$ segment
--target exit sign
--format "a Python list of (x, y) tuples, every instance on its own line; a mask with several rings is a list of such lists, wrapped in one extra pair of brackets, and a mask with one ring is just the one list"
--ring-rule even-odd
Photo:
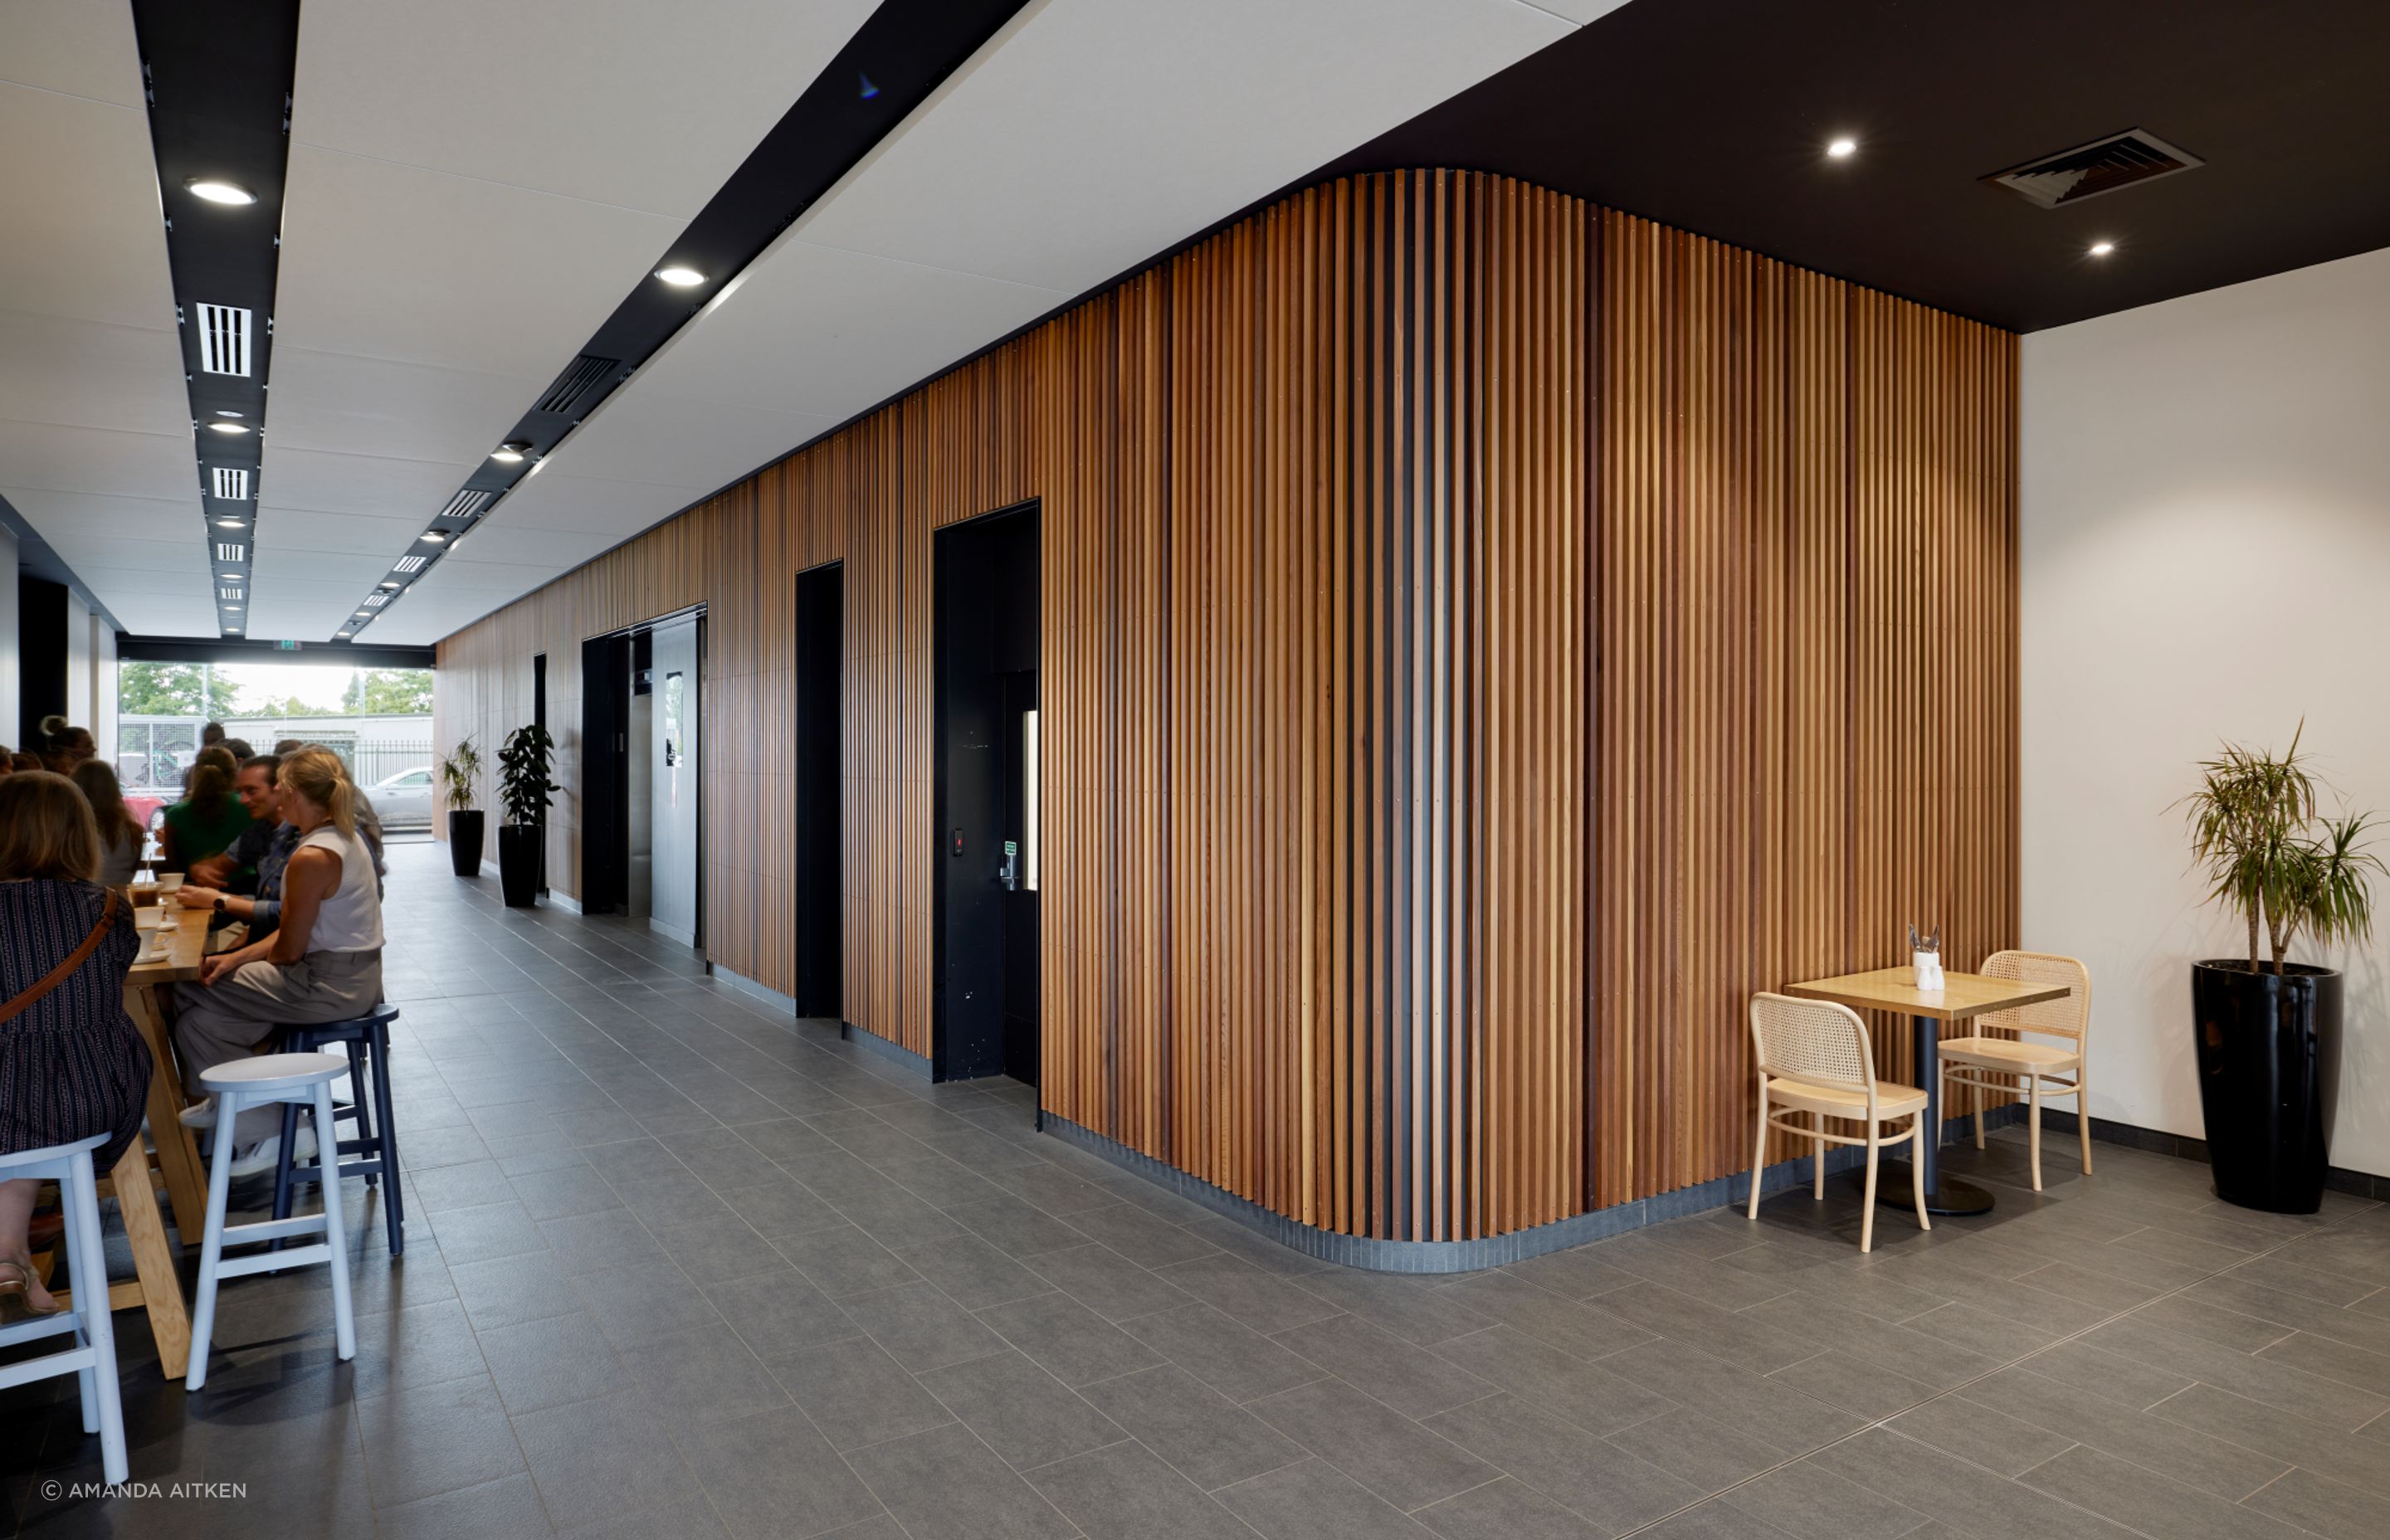
[(302, 643), (294, 639), (283, 639), (276, 642), (277, 650), (291, 651), (301, 650)]

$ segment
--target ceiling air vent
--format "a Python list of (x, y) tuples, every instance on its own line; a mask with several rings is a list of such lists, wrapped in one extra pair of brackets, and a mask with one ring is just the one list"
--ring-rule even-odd
[(568, 415), (593, 390), (610, 377), (621, 366), (619, 360), (584, 354), (578, 357), (557, 379), (536, 404), (537, 411)]
[(425, 566), (427, 558), (419, 555), (412, 555), (401, 558), (395, 565), (395, 571), (404, 573), (410, 573), (420, 570)]
[(2043, 208), (2056, 208), (2202, 166), (2204, 161), (2141, 129), (2118, 134), (1983, 178), (1986, 182), (2004, 186)]
[(213, 495), (222, 500), (234, 501), (246, 501), (250, 494), (250, 471), (245, 468), (216, 468), (212, 471)]
[(238, 600), (244, 597), (243, 590), (238, 586), (220, 586), (219, 593), (220, 599), (226, 600)]
[(490, 501), (493, 494), (485, 491), (460, 491), (448, 506), (444, 507), (439, 517), (450, 519), (466, 519), (477, 513)]
[(215, 547), (218, 560), (229, 562), (241, 562), (245, 558), (246, 546), (242, 544), (218, 542)]
[(201, 302), (196, 306), (200, 328), (199, 346), (200, 366), (203, 372), (245, 377), (251, 374), (251, 310)]
[(389, 595), (377, 592), (366, 597), (363, 602), (366, 608), (379, 608), (387, 603)]

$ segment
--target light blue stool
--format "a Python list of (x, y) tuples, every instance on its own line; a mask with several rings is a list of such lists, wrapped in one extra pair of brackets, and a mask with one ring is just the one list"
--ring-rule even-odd
[[(257, 1056), (222, 1064), (201, 1072), (202, 1086), (217, 1099), (208, 1200), (192, 1324), (193, 1341), (186, 1389), (195, 1392), (203, 1387), (220, 1281), (225, 1278), (326, 1261), (330, 1264), (338, 1359), (354, 1357), (354, 1332), (345, 1232), (338, 1181), (325, 1184), (322, 1213), (225, 1227), (235, 1124), (242, 1109), (289, 1103), (309, 1108), (320, 1149), (335, 1149), (338, 1137), (330, 1085), (349, 1069), (345, 1057), (321, 1053)], [(303, 1236), (321, 1236), (316, 1244), (225, 1259), (224, 1247)]]
[(84, 1431), (100, 1436), (104, 1480), (112, 1484), (127, 1480), (128, 1465), (104, 1253), (101, 1236), (93, 1151), (109, 1142), (109, 1136), (102, 1135), (67, 1145), (0, 1156), (0, 1180), (29, 1178), (58, 1181), (64, 1201), (72, 1308), (67, 1311), (0, 1327), (0, 1347), (72, 1333), (76, 1345), (67, 1350), (0, 1367), (0, 1389), (70, 1373), (78, 1376)]

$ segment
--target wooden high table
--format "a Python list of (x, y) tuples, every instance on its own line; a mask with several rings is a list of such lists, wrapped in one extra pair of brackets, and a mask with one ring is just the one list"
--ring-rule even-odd
[[(1925, 1206), (1931, 1215), (1968, 1216), (1987, 1213), (1995, 1206), (1991, 1193), (1956, 1177), (1942, 1179), (1938, 1171), (1938, 1149), (1943, 1123), (1937, 1046), (1943, 1023), (2061, 998), (2069, 993), (2067, 988), (1947, 971), (1942, 991), (1921, 991), (1914, 987), (1912, 968), (1902, 966), (1787, 985), (1783, 994), (1829, 1001), (1858, 1010), (1897, 1011), (1910, 1016), (1914, 1036), (1914, 1068), (1927, 1100), (1923, 1113), (1925, 1136), (1917, 1141)], [(1912, 1206), (1911, 1183), (1907, 1161), (1886, 1160), (1879, 1170), (1878, 1202), (1904, 1210)]]

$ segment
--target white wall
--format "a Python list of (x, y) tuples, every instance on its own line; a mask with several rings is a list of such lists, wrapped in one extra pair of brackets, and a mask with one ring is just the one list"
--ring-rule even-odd
[[(652, 685), (650, 719), (652, 789), (650, 926), (680, 941), (695, 943), (697, 924), (699, 766), (700, 754), (696, 622), (692, 619), (657, 627), (652, 635)], [(678, 764), (666, 767), (667, 699), (671, 674), (682, 674), (681, 737), (671, 741)]]
[[(2182, 1135), (2204, 1134), (2191, 1038), (2189, 968), (2195, 957), (2245, 954), (2245, 933), (2201, 901), (2175, 802), (2221, 738), (2282, 749), (2304, 716), (2305, 747), (2354, 808), (2390, 811), (2390, 250), (2024, 337), (2023, 344), (2022, 582), (2024, 943), (2084, 957), (2093, 972), (2092, 1113)], [(2365, 947), (2324, 956), (2304, 946), (2294, 956), (2347, 969), (2346, 1012), (2331, 1160), (2343, 1167), (2390, 1175), (2390, 923)]]
[(28, 747), (19, 740), (21, 722), (21, 687), (22, 662), (19, 643), (19, 577), (18, 539), (12, 531), (0, 526), (0, 742), (16, 751)]
[(106, 620), (96, 615), (89, 620), (90, 648), (91, 699), (86, 720), (95, 736), (100, 758), (114, 764), (118, 746), (117, 720), (120, 703), (116, 631)]
[(67, 689), (64, 713), (71, 724), (96, 728), (90, 716), (92, 698), (92, 629), (90, 610), (71, 588), (66, 595), (67, 636)]

